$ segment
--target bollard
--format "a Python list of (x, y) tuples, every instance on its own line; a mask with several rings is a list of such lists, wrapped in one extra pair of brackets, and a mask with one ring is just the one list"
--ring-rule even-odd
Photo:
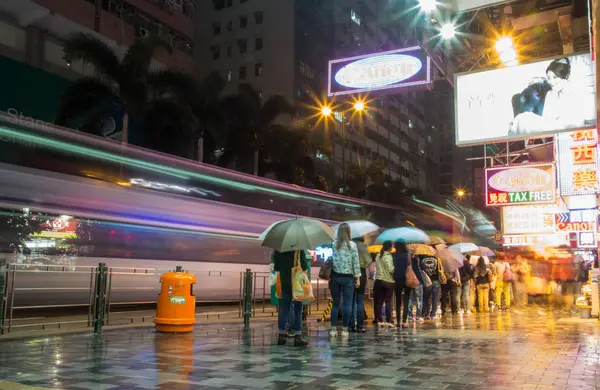
[(6, 303), (6, 291), (7, 285), (6, 281), (7, 271), (6, 262), (4, 259), (0, 259), (0, 334), (3, 334), (4, 330), (5, 311)]
[(105, 307), (106, 299), (106, 291), (107, 269), (106, 263), (99, 263), (97, 270), (95, 288), (94, 316), (93, 319), (94, 333), (101, 333), (104, 322)]
[(245, 275), (244, 290), (244, 327), (249, 329), (250, 322), (250, 318), (252, 314), (252, 281), (253, 275), (250, 269), (246, 269)]

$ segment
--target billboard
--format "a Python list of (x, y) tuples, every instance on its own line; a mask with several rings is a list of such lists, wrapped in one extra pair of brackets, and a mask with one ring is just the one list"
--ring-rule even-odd
[(553, 163), (540, 164), (509, 166), (494, 168), (487, 168), (485, 171), (486, 195), (486, 206), (497, 206), (539, 204), (556, 204), (556, 189), (555, 168)]
[(596, 129), (590, 129), (561, 134), (557, 134), (557, 152), (558, 170), (559, 190), (561, 196), (567, 196), (593, 194), (599, 193), (600, 185), (598, 178), (598, 171), (600, 168), (598, 156), (598, 135)]
[(552, 205), (538, 206), (531, 205), (529, 206), (507, 206), (502, 208), (502, 230), (504, 235), (519, 234), (541, 233), (552, 234), (555, 232), (555, 215), (559, 210), (557, 206)]
[(452, 0), (451, 5), (454, 11), (459, 12), (463, 12), (476, 9), (488, 7), (499, 4), (508, 2), (508, 0)]
[(594, 68), (590, 54), (586, 53), (516, 66), (472, 73), (466, 73), (455, 76), (455, 103), (456, 145), (463, 146), (537, 137), (567, 131), (595, 127), (596, 123)]
[(543, 234), (541, 235), (533, 234), (527, 235), (507, 235), (503, 236), (503, 246), (566, 246), (570, 245), (569, 236), (568, 234)]
[(431, 59), (420, 46), (406, 48), (352, 57), (337, 59), (329, 61), (328, 74), (328, 96), (335, 96), (406, 87), (431, 83)]

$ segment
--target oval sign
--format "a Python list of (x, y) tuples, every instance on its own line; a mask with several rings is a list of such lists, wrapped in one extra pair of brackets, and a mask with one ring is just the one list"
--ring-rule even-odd
[(374, 88), (391, 85), (408, 79), (418, 73), (422, 69), (422, 64), (420, 60), (411, 56), (400, 54), (388, 54), (361, 59), (344, 66), (335, 75), (335, 81), (341, 85), (350, 88)]
[(552, 174), (545, 170), (537, 168), (527, 167), (529, 168), (518, 168), (505, 170), (492, 175), (488, 180), (488, 184), (495, 189), (504, 192), (538, 191), (552, 189), (553, 181)]

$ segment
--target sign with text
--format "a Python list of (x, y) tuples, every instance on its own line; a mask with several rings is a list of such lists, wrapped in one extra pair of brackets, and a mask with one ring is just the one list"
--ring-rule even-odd
[(569, 232), (592, 231), (596, 232), (596, 225), (595, 221), (591, 222), (560, 222), (559, 214), (557, 214), (555, 224), (556, 228), (556, 232)]
[(596, 248), (597, 246), (597, 234), (594, 230), (594, 232), (588, 231), (584, 231), (586, 232), (578, 232), (577, 237), (577, 247), (582, 248)]
[(431, 83), (431, 59), (420, 46), (406, 48), (352, 57), (337, 59), (329, 61), (328, 74), (328, 96), (336, 96), (382, 90), (395, 89), (411, 86), (422, 85)]
[(598, 172), (600, 168), (598, 156), (598, 134), (596, 129), (584, 130), (561, 134), (557, 134), (557, 154), (559, 186), (560, 196), (566, 196), (594, 194), (599, 193), (600, 187)]
[(585, 53), (516, 66), (478, 72), (463, 73), (455, 76), (455, 115), (456, 145), (465, 146), (546, 136), (562, 132), (596, 127), (596, 105), (594, 72), (595, 68), (589, 53)]
[(504, 238), (503, 246), (538, 246), (542, 245), (551, 246), (556, 246), (569, 245), (569, 238), (568, 234), (557, 234), (535, 235), (531, 234), (529, 235), (505, 235)]
[(556, 191), (555, 168), (553, 163), (546, 164), (522, 165), (517, 166), (493, 168), (489, 168), (485, 170), (486, 191), (486, 206), (492, 206), (521, 205), (536, 204), (556, 204)]
[(543, 233), (547, 233), (551, 234), (555, 232), (555, 216), (559, 208), (553, 205), (541, 206), (529, 205), (531, 206), (507, 206), (502, 208), (502, 230), (504, 234), (520, 234)]

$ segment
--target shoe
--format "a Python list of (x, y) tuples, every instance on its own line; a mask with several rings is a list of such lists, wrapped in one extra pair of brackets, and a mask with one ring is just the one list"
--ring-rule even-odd
[(337, 329), (331, 329), (329, 332), (329, 336), (333, 338), (338, 336), (338, 332)]
[(402, 329), (407, 329), (409, 326), (407, 322), (406, 322), (401, 325)]
[(285, 345), (287, 342), (286, 335), (284, 334), (279, 334), (277, 342), (277, 345)]
[(305, 347), (307, 344), (308, 346), (308, 341), (307, 341), (300, 335), (298, 335), (294, 337), (294, 347)]
[(365, 333), (368, 331), (364, 328), (358, 328), (357, 331), (359, 333)]
[(418, 320), (420, 323), (423, 323), (424, 321), (423, 317), (419, 317)]
[(355, 327), (349, 327), (348, 330), (350, 332), (355, 333), (357, 332), (357, 328)]
[(286, 330), (285, 336), (288, 338), (293, 338), (295, 337), (295, 333), (294, 333), (287, 331)]
[(349, 332), (346, 330), (342, 330), (341, 333), (341, 337), (344, 338), (348, 338), (349, 336)]
[(400, 323), (396, 323), (395, 327), (397, 328), (401, 328), (401, 324)]
[(466, 309), (465, 314), (472, 314), (472, 311), (471, 310), (467, 310)]

